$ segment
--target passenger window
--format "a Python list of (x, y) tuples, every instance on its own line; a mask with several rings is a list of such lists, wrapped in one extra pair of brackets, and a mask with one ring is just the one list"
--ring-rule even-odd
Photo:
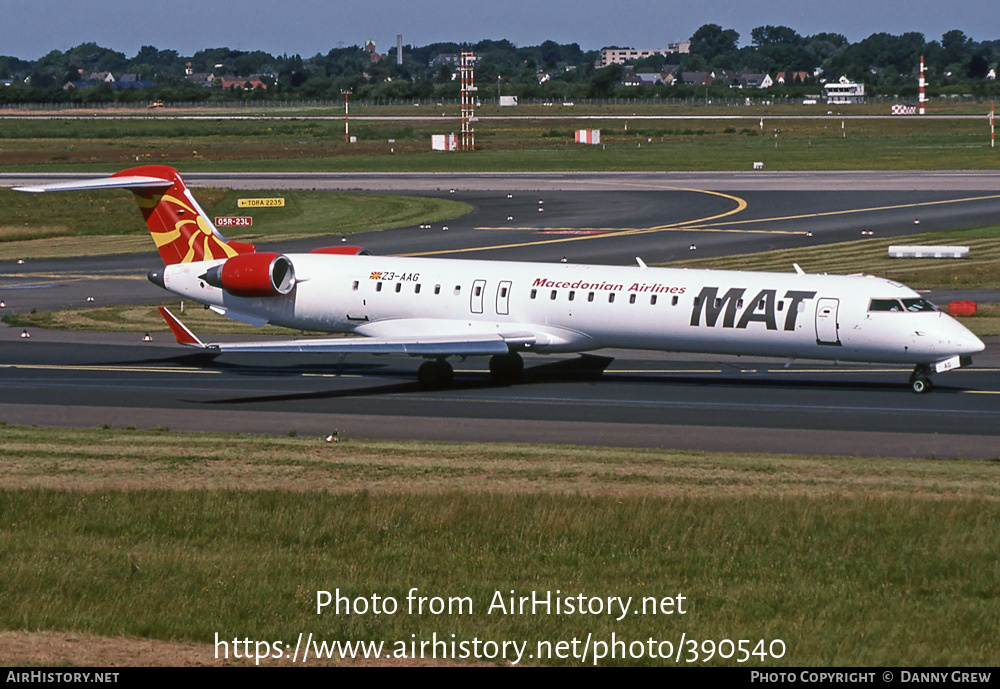
[(783, 311), (783, 308), (784, 304), (783, 300), (779, 300), (777, 304), (777, 310), (779, 311)]
[(456, 296), (460, 295), (461, 286), (460, 285), (456, 285), (453, 292)]
[(396, 287), (395, 291), (398, 293), (401, 291), (402, 283), (396, 283)]
[(359, 281), (354, 281), (353, 284), (352, 289), (353, 291), (357, 291), (359, 287)]
[(575, 295), (575, 291), (570, 291), (568, 296), (568, 300), (570, 301), (574, 301)]
[(481, 295), (482, 287), (478, 285), (475, 288), (475, 296), (477, 297)]
[(634, 294), (630, 294), (629, 303), (631, 304), (635, 304), (636, 302), (636, 294), (632, 293)]
[(614, 303), (615, 299), (615, 293), (611, 292), (613, 293), (609, 293), (609, 303)]
[(594, 301), (595, 293), (593, 292), (589, 292), (588, 295), (588, 302), (592, 302)]
[(501, 290), (501, 298), (506, 298), (508, 292), (507, 287), (502, 287)]
[(436, 284), (434, 290), (434, 294), (436, 295), (440, 294), (441, 289), (441, 285), (440, 284)]
[(677, 296), (673, 296), (671, 302), (672, 306), (676, 306), (678, 303), (679, 299)]
[(382, 288), (382, 283), (380, 282), (376, 282), (376, 292), (380, 292)]
[(657, 302), (657, 296), (655, 295), (651, 295), (650, 300), (650, 305), (655, 305)]
[(421, 286), (420, 283), (416, 283), (415, 286), (414, 290), (415, 294), (419, 294), (421, 290)]
[(537, 295), (537, 291), (536, 289), (532, 289), (530, 293), (530, 299), (534, 300), (535, 299)]
[(557, 295), (557, 291), (556, 290), (552, 290), (550, 295), (550, 299), (553, 300), (555, 300)]

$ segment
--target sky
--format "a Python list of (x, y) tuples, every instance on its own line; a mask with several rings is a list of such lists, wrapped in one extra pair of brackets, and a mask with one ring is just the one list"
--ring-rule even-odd
[(217, 47), (310, 57), (337, 47), (361, 45), (370, 38), (383, 53), (396, 44), (396, 34), (403, 34), (403, 43), (420, 46), (436, 42), (475, 42), (482, 39), (507, 39), (520, 46), (536, 45), (546, 40), (579, 44), (585, 51), (612, 45), (639, 48), (665, 48), (667, 43), (686, 40), (702, 25), (712, 23), (740, 32), (740, 45), (750, 44), (752, 28), (768, 24), (789, 26), (804, 36), (825, 31), (841, 33), (854, 43), (874, 33), (922, 32), (928, 40), (940, 40), (942, 33), (957, 28), (976, 41), (1000, 39), (1000, 4), (995, 0), (822, 0), (696, 0), (692, 2), (667, 2), (660, 0), (261, 0), (12, 0), (0, 0), (0, 54), (34, 60), (55, 49), (62, 51), (88, 41), (134, 56), (143, 45), (175, 50), (186, 56), (204, 48)]

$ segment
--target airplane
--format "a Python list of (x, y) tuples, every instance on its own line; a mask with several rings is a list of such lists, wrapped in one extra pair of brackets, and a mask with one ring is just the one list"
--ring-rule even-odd
[(648, 267), (639, 257), (634, 267), (378, 256), (356, 246), (331, 246), (300, 254), (257, 252), (255, 245), (226, 240), (199, 205), (175, 168), (152, 164), (123, 170), (109, 177), (18, 188), (30, 192), (126, 188), (133, 193), (165, 265), (147, 275), (153, 283), (178, 296), (201, 303), (219, 314), (253, 325), (273, 324), (298, 330), (355, 335), (236, 343), (203, 343), (163, 306), (160, 312), (178, 342), (216, 355), (231, 352), (310, 352), (332, 354), (403, 354), (427, 359), (418, 369), (418, 382), (428, 388), (447, 387), (454, 379), (449, 357), (489, 356), (491, 377), (498, 382), (513, 382), (523, 371), (521, 352), (584, 353), (607, 348), (786, 358), (914, 365), (909, 384), (914, 393), (931, 391), (931, 375), (971, 364), (971, 355), (985, 350), (982, 340), (902, 283), (873, 277), (806, 274), (796, 264), (794, 274)]

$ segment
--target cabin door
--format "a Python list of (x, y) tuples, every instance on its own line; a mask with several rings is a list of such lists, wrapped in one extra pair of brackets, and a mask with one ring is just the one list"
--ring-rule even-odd
[(840, 346), (838, 316), (839, 300), (834, 298), (820, 298), (817, 303), (815, 320), (816, 338), (817, 344), (823, 345)]
[(509, 315), (509, 304), (511, 281), (501, 281), (498, 287), (496, 299), (496, 313), (499, 315)]
[(471, 292), (470, 303), (471, 312), (475, 314), (482, 314), (483, 312), (484, 297), (486, 281), (481, 279), (474, 281)]

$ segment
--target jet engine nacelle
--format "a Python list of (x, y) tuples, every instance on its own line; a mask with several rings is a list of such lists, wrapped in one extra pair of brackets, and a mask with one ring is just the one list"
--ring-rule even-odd
[(222, 289), (234, 296), (245, 297), (265, 297), (286, 295), (291, 291), (295, 284), (295, 279), (293, 265), (288, 257), (275, 253), (254, 253), (234, 256), (228, 259), (223, 263), (208, 270), (202, 277), (208, 284)]

